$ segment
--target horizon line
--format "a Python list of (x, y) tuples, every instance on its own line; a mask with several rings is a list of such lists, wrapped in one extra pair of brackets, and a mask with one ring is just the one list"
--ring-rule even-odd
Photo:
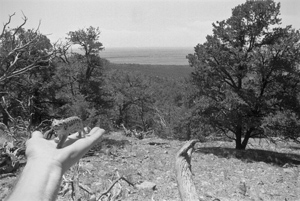
[[(108, 48), (133, 48), (131, 49), (135, 48), (137, 49), (140, 48), (194, 48), (194, 45), (193, 47), (189, 46), (103, 46), (104, 50)], [(76, 48), (81, 48), (81, 46), (79, 45), (72, 45), (72, 47), (78, 49)], [(76, 47), (77, 46), (79, 47)]]
[(136, 49), (141, 48), (193, 48), (195, 47), (185, 46), (110, 46), (108, 47), (103, 47), (106, 48), (138, 48)]

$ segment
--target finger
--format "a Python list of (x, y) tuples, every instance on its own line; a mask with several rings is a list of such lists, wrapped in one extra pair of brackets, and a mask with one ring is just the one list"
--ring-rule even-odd
[(43, 138), (43, 134), (39, 131), (34, 131), (31, 135), (32, 138)]
[[(94, 138), (97, 138), (102, 136), (101, 132), (104, 131), (102, 132), (106, 132), (104, 130), (98, 127), (94, 127), (89, 133), (84, 136), (86, 137), (90, 137), (92, 134)], [(65, 144), (69, 145), (73, 143), (79, 139), (83, 138), (81, 137), (77, 137), (79, 136), (78, 132), (73, 134), (72, 134), (68, 136), (68, 138), (66, 142), (68, 141), (70, 142), (66, 143)], [(100, 133), (100, 136), (98, 136), (99, 132), (98, 134), (98, 129), (102, 130)], [(93, 139), (96, 140), (98, 139)], [(94, 135), (95, 134), (97, 135)]]
[(31, 138), (30, 139), (26, 141), (26, 147), (30, 146), (30, 144), (34, 143), (34, 141), (38, 140), (40, 138), (44, 139), (43, 136), (43, 134), (39, 131), (35, 131), (31, 134)]
[[(90, 138), (90, 140), (93, 144), (91, 145), (86, 144), (86, 146), (91, 146), (96, 143), (101, 136), (105, 133), (105, 130), (102, 129), (98, 127), (96, 127), (92, 129), (89, 134), (86, 134), (85, 137), (88, 138)], [(78, 137), (78, 133), (74, 133), (74, 134), (68, 136), (68, 137), (63, 146), (63, 147), (67, 147), (71, 145), (75, 142), (80, 139), (86, 139), (84, 138), (82, 138)]]
[(102, 136), (105, 132), (105, 130), (100, 128), (101, 127), (94, 127), (86, 136), (90, 137), (91, 136), (95, 137), (93, 138), (98, 138)]
[(86, 137), (78, 140), (71, 145), (64, 148), (66, 151), (70, 151), (72, 158), (80, 158), (95, 144), (100, 140), (102, 136), (105, 132), (106, 131), (98, 127), (96, 127), (91, 130), (91, 131)]
[(99, 141), (105, 132), (105, 130), (98, 127), (96, 127), (92, 129), (89, 134), (86, 135), (86, 137), (76, 142), (76, 148), (80, 149), (79, 150), (84, 148), (85, 147), (90, 147), (92, 146)]

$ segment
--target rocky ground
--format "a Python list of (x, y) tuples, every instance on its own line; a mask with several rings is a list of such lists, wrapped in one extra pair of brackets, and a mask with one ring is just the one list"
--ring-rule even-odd
[[(128, 201), (139, 200), (164, 201), (180, 201), (174, 170), (175, 154), (185, 142), (181, 141), (150, 138), (140, 140), (132, 137), (126, 137), (119, 133), (113, 133), (106, 138), (89, 152), (80, 162), (78, 169), (74, 168), (67, 173), (62, 183), (58, 200), (72, 200), (72, 183), (78, 172), (78, 178), (80, 189), (78, 193), (82, 200), (97, 200), (102, 194), (101, 200), (119, 200)], [(260, 201), (265, 200), (279, 201), (286, 200), (300, 200), (299, 186), (300, 182), (299, 174), (300, 154), (300, 145), (292, 143), (280, 142), (276, 144), (271, 144), (264, 140), (251, 140), (247, 151), (235, 151), (233, 142), (226, 142), (218, 141), (202, 143), (197, 143), (195, 151), (192, 156), (192, 169), (196, 186), (199, 196), (207, 200), (219, 200), (223, 201), (246, 200)], [(16, 177), (12, 176), (1, 178), (0, 200), (4, 198), (12, 187)]]

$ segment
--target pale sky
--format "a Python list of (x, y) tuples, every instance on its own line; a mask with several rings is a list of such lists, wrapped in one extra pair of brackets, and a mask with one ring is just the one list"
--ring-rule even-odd
[[(218, 21), (224, 20), (230, 17), (232, 8), (247, 1), (245, 0), (0, 0), (0, 14), (1, 32), (2, 26), (8, 19), (8, 14), (17, 13), (12, 19), (10, 27), (14, 27), (22, 22), (22, 11), (28, 18), (25, 28), (37, 28), (41, 19), (40, 33), (47, 35), (52, 42), (54, 42), (59, 39), (65, 39), (67, 32), (89, 27), (89, 26), (98, 27), (101, 31), (100, 40), (103, 44), (105, 48), (114, 47), (194, 47), (199, 43), (203, 43), (207, 34), (212, 34), (212, 23)], [(282, 26), (291, 25), (296, 29), (300, 29), (300, 0), (281, 0), (281, 10)]]

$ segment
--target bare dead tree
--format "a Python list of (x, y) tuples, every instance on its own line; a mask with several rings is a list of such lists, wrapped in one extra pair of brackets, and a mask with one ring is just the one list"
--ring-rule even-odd
[(175, 160), (175, 168), (177, 181), (180, 195), (182, 201), (199, 201), (200, 199), (197, 194), (196, 188), (194, 183), (193, 181), (191, 167), (191, 157), (194, 146), (198, 141), (199, 140), (192, 140), (190, 141), (189, 141), (177, 152)]
[(71, 44), (68, 42), (64, 43), (60, 41), (58, 41), (53, 44), (53, 47), (54, 51), (55, 49), (54, 54), (55, 52), (54, 57), (59, 58), (62, 62), (70, 64), (68, 63), (70, 63), (68, 59), (69, 53), (69, 51), (68, 53), (70, 46), (71, 48)]
[[(66, 55), (67, 50), (70, 46), (68, 44), (64, 45), (59, 44), (55, 43), (50, 50), (39, 50), (41, 54), (30, 55), (43, 35), (39, 33), (39, 29), (40, 23), (37, 28), (37, 29), (32, 32), (32, 35), (24, 36), (22, 38), (18, 37), (22, 30), (28, 19), (23, 13), (23, 23), (15, 28), (13, 30), (7, 26), (11, 23), (12, 18), (16, 13), (9, 15), (8, 21), (4, 25), (0, 34), (0, 84), (11, 78), (16, 77), (38, 67), (46, 67), (50, 65), (52, 61), (55, 57), (63, 58), (63, 60), (67, 62)], [(23, 55), (27, 53), (28, 56), (24, 59)], [(20, 62), (23, 65), (19, 65)]]

